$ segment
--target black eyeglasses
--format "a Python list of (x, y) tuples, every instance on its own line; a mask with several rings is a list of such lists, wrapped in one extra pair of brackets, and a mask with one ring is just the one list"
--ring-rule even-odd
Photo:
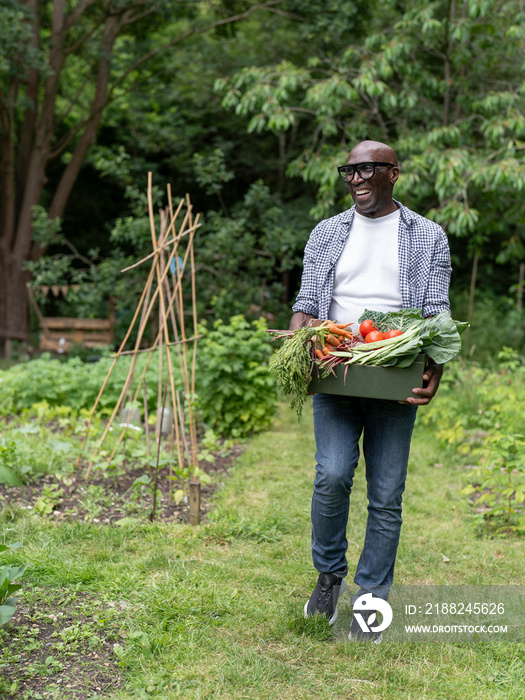
[(376, 166), (384, 166), (397, 167), (395, 164), (383, 162), (367, 162), (354, 165), (345, 165), (337, 168), (340, 176), (344, 182), (348, 182), (352, 180), (356, 171), (363, 180), (371, 179), (374, 175)]

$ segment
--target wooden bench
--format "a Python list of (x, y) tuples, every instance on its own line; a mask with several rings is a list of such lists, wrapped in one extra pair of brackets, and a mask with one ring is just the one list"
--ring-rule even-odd
[(55, 317), (40, 317), (40, 324), (41, 334), (39, 348), (44, 351), (68, 352), (74, 344), (90, 348), (98, 346), (112, 345), (114, 338), (114, 322), (111, 317), (107, 319)]
[(112, 345), (114, 340), (115, 315), (114, 310), (114, 299), (110, 297), (108, 318), (47, 317), (42, 315), (32, 291), (31, 286), (27, 285), (29, 299), (37, 314), (41, 333), (40, 334), (39, 348), (44, 351), (67, 353), (75, 345), (91, 348), (98, 346)]

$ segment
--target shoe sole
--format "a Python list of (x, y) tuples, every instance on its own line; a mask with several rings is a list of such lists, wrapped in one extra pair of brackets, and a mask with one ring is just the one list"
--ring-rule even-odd
[[(329, 620), (329, 625), (333, 625), (337, 619), (338, 614), (337, 603), (336, 604), (334, 613)], [(339, 599), (346, 589), (346, 580), (347, 579), (343, 578), (341, 584), (339, 593), (338, 598)], [(306, 618), (310, 617), (307, 610), (309, 601), (306, 601), (304, 608), (304, 617)]]

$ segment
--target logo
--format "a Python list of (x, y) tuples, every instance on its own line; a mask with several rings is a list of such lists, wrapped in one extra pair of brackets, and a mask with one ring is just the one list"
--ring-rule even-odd
[[(374, 597), (372, 593), (368, 593), (359, 597), (355, 602), (353, 606), (354, 617), (363, 632), (381, 632), (387, 628), (392, 622), (393, 614), (392, 609), (388, 602), (380, 598)], [(374, 625), (377, 619), (377, 612), (381, 613), (383, 619), (380, 624)], [(363, 616), (360, 611), (373, 611), (372, 615)]]

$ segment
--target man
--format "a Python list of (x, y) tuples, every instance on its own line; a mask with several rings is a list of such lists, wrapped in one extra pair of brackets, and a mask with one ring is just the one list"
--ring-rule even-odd
[[(387, 144), (363, 140), (350, 153), (346, 165), (338, 168), (341, 177), (348, 185), (354, 204), (351, 209), (320, 223), (312, 232), (305, 248), (303, 276), (290, 325), (292, 330), (305, 326), (313, 319), (330, 319), (339, 322), (356, 322), (365, 310), (394, 311), (404, 308), (420, 308), (426, 318), (450, 309), (448, 291), (451, 270), (449, 249), (445, 233), (438, 225), (406, 208), (392, 197), (399, 170), (396, 154)], [(414, 388), (406, 403), (322, 394), (313, 395), (314, 423), (317, 462), (311, 513), (313, 563), (319, 574), (318, 582), (305, 608), (305, 615), (323, 614), (333, 623), (337, 615), (337, 598), (346, 588), (347, 563), (346, 558), (349, 499), (359, 455), (358, 442), (362, 433), (367, 480), (368, 516), (364, 543), (354, 580), (360, 589), (352, 599), (352, 606), (360, 596), (369, 593), (386, 600), (391, 587), (402, 519), (401, 509), (412, 431), (418, 405), (428, 404), (436, 392), (442, 375), (443, 367), (430, 363), (425, 367), (423, 388)], [(354, 614), (349, 639), (380, 641), (379, 633), (362, 629)]]

